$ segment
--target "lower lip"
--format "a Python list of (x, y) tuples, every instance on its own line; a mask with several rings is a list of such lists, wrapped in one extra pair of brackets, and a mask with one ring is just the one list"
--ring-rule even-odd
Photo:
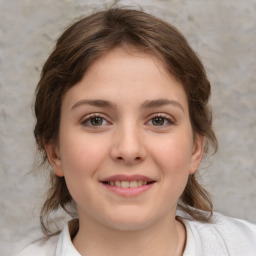
[(144, 185), (133, 188), (124, 188), (116, 186), (106, 184), (102, 183), (106, 189), (107, 188), (110, 191), (124, 197), (132, 197), (140, 195), (149, 190), (150, 190), (155, 183), (151, 183), (147, 185)]

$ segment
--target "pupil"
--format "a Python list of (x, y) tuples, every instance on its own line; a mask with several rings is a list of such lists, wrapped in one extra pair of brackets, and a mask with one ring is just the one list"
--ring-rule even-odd
[(103, 121), (101, 117), (95, 117), (91, 119), (91, 124), (95, 126), (97, 126), (102, 125)]
[(164, 118), (160, 117), (155, 117), (155, 119), (154, 117), (152, 121), (154, 125), (159, 126), (163, 125), (164, 123)]

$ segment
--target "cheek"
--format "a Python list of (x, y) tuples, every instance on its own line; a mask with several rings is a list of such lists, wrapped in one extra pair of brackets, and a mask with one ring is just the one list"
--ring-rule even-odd
[(71, 195), (78, 204), (86, 199), (87, 204), (91, 200), (90, 191), (93, 191), (92, 185), (97, 181), (96, 177), (97, 171), (104, 160), (105, 153), (103, 148), (100, 150), (99, 144), (94, 140), (92, 141), (88, 138), (86, 139), (80, 136), (79, 137), (73, 136), (67, 136), (62, 140), (61, 149), (61, 162), (63, 171), (68, 189)]
[(103, 147), (104, 144), (100, 138), (96, 138), (91, 136), (86, 136), (82, 133), (78, 134), (77, 133), (71, 134), (66, 134), (65, 138), (63, 135), (61, 142), (60, 149), (61, 161), (64, 174), (66, 179), (75, 180), (75, 179), (81, 182), (80, 178), (84, 177), (93, 176), (106, 157), (107, 151), (106, 147), (107, 146)]
[(162, 166), (162, 170), (165, 172), (176, 174), (180, 174), (184, 172), (187, 174), (189, 172), (191, 160), (192, 152), (192, 143), (187, 139), (189, 138), (185, 138), (179, 137), (181, 138), (172, 138), (163, 140), (161, 144), (160, 142), (157, 147), (151, 148), (154, 152), (151, 154), (155, 156), (155, 161), (157, 162), (159, 166)]

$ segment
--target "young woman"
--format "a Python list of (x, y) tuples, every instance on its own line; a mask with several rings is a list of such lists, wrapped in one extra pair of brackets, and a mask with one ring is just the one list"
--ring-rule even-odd
[[(174, 27), (142, 11), (115, 8), (96, 13), (80, 20), (67, 29), (57, 41), (56, 47), (44, 65), (41, 78), (36, 91), (35, 112), (37, 122), (34, 131), (39, 150), (43, 153), (43, 161), (50, 164), (52, 171), (49, 170), (51, 185), (41, 213), (42, 228), (48, 238), (36, 242), (24, 249), (19, 255), (58, 256), (124, 256), (128, 255), (151, 256), (218, 256), (223, 255), (242, 256), (256, 256), (256, 226), (243, 220), (229, 218), (213, 212), (212, 203), (207, 193), (198, 183), (196, 173), (202, 159), (208, 152), (217, 151), (217, 142), (212, 126), (211, 113), (208, 103), (211, 88), (202, 64), (185, 39)], [(48, 224), (50, 218), (60, 207), (74, 217), (59, 234), (53, 234)]]

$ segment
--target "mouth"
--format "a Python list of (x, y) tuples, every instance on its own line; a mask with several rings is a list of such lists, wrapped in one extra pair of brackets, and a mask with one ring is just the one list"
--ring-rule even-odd
[(107, 178), (103, 180), (100, 180), (100, 182), (106, 189), (112, 193), (118, 194), (119, 196), (130, 197), (137, 196), (151, 189), (154, 184), (156, 181), (148, 177), (141, 175), (115, 175)]
[(138, 180), (127, 181), (121, 180), (114, 181), (110, 180), (112, 181), (102, 181), (102, 183), (106, 185), (119, 187), (124, 188), (135, 188), (151, 184), (155, 182), (155, 181)]

